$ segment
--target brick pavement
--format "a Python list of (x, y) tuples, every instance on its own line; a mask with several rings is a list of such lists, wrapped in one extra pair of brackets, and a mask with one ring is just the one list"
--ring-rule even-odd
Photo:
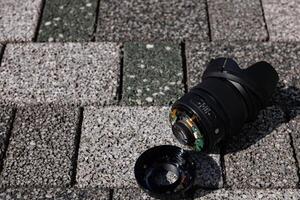
[(138, 188), (133, 177), (133, 163), (142, 151), (157, 144), (172, 144), (180, 146), (173, 137), (168, 122), (168, 106), (190, 88), (199, 82), (205, 66), (212, 57), (229, 56), (235, 58), (244, 68), (259, 60), (266, 60), (276, 68), (280, 76), (280, 82), (274, 95), (267, 108), (262, 111), (254, 122), (245, 125), (241, 133), (217, 154), (199, 157), (197, 184), (202, 188), (193, 195), (195, 199), (299, 199), (300, 127), (300, 59), (299, 19), (300, 15), (300, 0), (258, 0), (252, 1), (240, 0), (218, 1), (209, 0), (193, 1), (176, 0), (172, 1), (94, 0), (75, 1), (65, 0), (32, 0), (25, 2), (18, 0), (0, 0), (0, 149), (0, 199), (14, 199), (18, 198), (39, 199), (151, 199)]

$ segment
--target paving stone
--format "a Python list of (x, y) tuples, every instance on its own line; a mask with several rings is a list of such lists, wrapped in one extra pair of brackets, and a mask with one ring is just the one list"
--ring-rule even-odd
[(54, 42), (61, 41), (75, 42), (84, 41), (90, 41), (93, 36), (97, 5), (98, 0), (48, 0), (45, 4), (41, 25), (38, 36), (38, 41)]
[(84, 119), (82, 128), (81, 141), (79, 152), (77, 178), (77, 183), (81, 186), (122, 187), (137, 187), (134, 177), (133, 170), (135, 161), (142, 152), (151, 147), (158, 145), (175, 143), (170, 129), (168, 125), (168, 108), (161, 108), (151, 107), (147, 108), (139, 107), (107, 107), (99, 109), (95, 107), (87, 107), (84, 112)]
[(231, 0), (227, 1), (219, 0), (208, 0), (209, 17), (211, 30), (211, 34), (212, 40), (266, 40), (268, 35), (265, 26), (263, 14), (261, 6), (260, 0), (254, 0), (250, 1), (246, 0)]
[(228, 186), (234, 188), (293, 188), (297, 187), (298, 180), (296, 163), (293, 154), (290, 137), (288, 133), (288, 126), (284, 122), (284, 113), (278, 107), (275, 106), (269, 107), (262, 111), (255, 122), (247, 124), (243, 129), (240, 134), (230, 140), (227, 147), (227, 153), (224, 157), (225, 162), (226, 176)]
[(262, 4), (264, 9), (264, 12), (268, 29), (269, 30), (270, 40), (277, 41), (300, 41), (300, 23), (299, 19), (300, 13), (300, 0), (262, 0)]
[(46, 188), (48, 189), (42, 188), (9, 188), (4, 191), (0, 193), (0, 198), (3, 199), (7, 200), (12, 199), (29, 199), (34, 200), (40, 199), (45, 199), (68, 200), (108, 200), (109, 198), (109, 190), (98, 188)]
[[(153, 200), (156, 198), (151, 197), (146, 193), (139, 189), (135, 188), (130, 188), (126, 189), (118, 189), (114, 190), (113, 195), (113, 200), (129, 200), (133, 199), (138, 200)], [(187, 200), (192, 198), (184, 198), (184, 200)]]
[(230, 190), (220, 189), (222, 190), (208, 191), (199, 191), (195, 196), (195, 200), (237, 200), (252, 199), (273, 200), (281, 200), (285, 199), (296, 200), (300, 198), (300, 194), (299, 190), (295, 189), (290, 189), (270, 190), (272, 189), (260, 190), (249, 189), (243, 190)]
[(247, 67), (259, 61), (263, 60), (272, 64), (279, 74), (281, 82), (289, 86), (300, 87), (300, 69), (299, 65), (300, 59), (300, 43), (276, 43), (264, 42), (266, 43), (258, 42), (222, 42), (202, 43), (188, 42), (186, 47), (187, 53), (188, 86), (191, 87), (199, 83), (206, 66), (211, 59), (218, 57), (231, 57), (235, 59), (241, 67)]
[(92, 104), (105, 104), (114, 103), (115, 101), (119, 79), (120, 70), (119, 63), (119, 45), (112, 43), (39, 43), (33, 43), (29, 44), (7, 44), (0, 70), (0, 99), (20, 105), (25, 104), (33, 104), (55, 102), (69, 102), (83, 105)]
[[(77, 179), (79, 186), (94, 186), (120, 188), (124, 188), (137, 187), (133, 172), (135, 162), (139, 155), (147, 149), (154, 146), (166, 144), (172, 144), (181, 147), (172, 134), (168, 120), (168, 114), (169, 108), (165, 107), (153, 107), (106, 107), (104, 108), (90, 107), (85, 108), (78, 162)], [(200, 168), (205, 175), (198, 177), (204, 180), (199, 180), (199, 184), (206, 187), (211, 187), (218, 184), (217, 180), (211, 180), (215, 182), (209, 182), (209, 173), (212, 173), (211, 177), (216, 177), (214, 169), (209, 168), (212, 166), (217, 166), (218, 160), (212, 161), (213, 157), (200, 163)], [(220, 165), (218, 169), (220, 172)]]
[(12, 108), (6, 105), (1, 105), (0, 103), (0, 165), (1, 167), (3, 157), (4, 157), (5, 150), (6, 146), (6, 142), (8, 138), (8, 133), (10, 126), (12, 118), (13, 110)]
[(75, 106), (70, 106), (42, 105), (44, 106), (24, 107), (20, 107), (17, 111), (11, 136), (4, 164), (3, 171), (0, 176), (1, 184), (2, 187), (27, 187), (36, 186), (40, 187), (47, 186), (62, 186), (70, 184), (72, 172), (72, 161), (74, 154), (77, 121), (79, 116), (79, 111)]
[(123, 85), (123, 91), (122, 100), (124, 105), (167, 105), (175, 102), (178, 98), (184, 94), (183, 76), (183, 72), (181, 54), (180, 45), (172, 44), (164, 44), (129, 43), (125, 43), (124, 50), (124, 62)]
[(139, 189), (135, 188), (127, 188), (125, 189), (117, 189), (113, 191), (113, 200), (133, 200), (131, 199), (140, 200), (154, 200), (155, 198), (150, 197), (148, 194)]
[(26, 1), (20, 0), (0, 0), (0, 42), (21, 41), (32, 41), (35, 33), (38, 22), (42, 4), (42, 0), (30, 0)]
[(99, 17), (97, 31), (96, 40), (113, 41), (145, 41), (178, 40), (190, 38), (196, 38), (202, 40), (208, 40), (208, 27), (205, 2), (204, 0), (192, 0), (188, 1), (182, 0), (175, 0), (171, 1), (165, 0), (158, 1), (154, 0), (149, 1), (137, 0), (127, 0), (123, 1), (115, 0), (102, 0), (100, 6)]

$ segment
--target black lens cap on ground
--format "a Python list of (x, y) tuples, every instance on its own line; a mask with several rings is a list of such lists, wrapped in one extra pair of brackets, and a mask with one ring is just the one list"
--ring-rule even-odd
[(134, 170), (136, 180), (140, 187), (151, 196), (156, 198), (163, 199), (179, 199), (187, 194), (185, 194), (192, 186), (194, 181), (195, 173), (195, 164), (189, 156), (186, 151), (178, 147), (170, 145), (164, 145), (151, 148), (147, 150), (137, 159)]

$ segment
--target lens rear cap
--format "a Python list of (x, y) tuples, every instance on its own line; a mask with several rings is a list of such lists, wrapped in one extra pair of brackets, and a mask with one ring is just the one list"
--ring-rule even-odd
[(137, 160), (134, 169), (135, 177), (138, 184), (143, 190), (151, 196), (156, 198), (163, 199), (180, 199), (190, 189), (193, 184), (195, 175), (195, 164), (186, 152), (186, 151), (178, 147), (170, 145), (161, 145), (149, 149), (144, 152)]

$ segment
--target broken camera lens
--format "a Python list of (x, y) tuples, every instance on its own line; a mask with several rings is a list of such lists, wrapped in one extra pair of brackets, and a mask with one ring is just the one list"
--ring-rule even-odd
[(255, 118), (259, 111), (264, 107), (274, 91), (278, 80), (278, 75), (274, 68), (269, 63), (262, 61), (255, 64), (245, 69), (241, 69), (233, 59), (227, 58), (218, 58), (211, 61), (204, 72), (202, 78), (202, 82), (197, 85), (173, 104), (170, 113), (170, 119), (173, 133), (180, 142), (191, 147), (197, 151), (213, 151), (218, 143), (224, 138), (240, 131), (244, 123)]
[[(268, 63), (263, 61), (256, 63), (245, 69), (240, 68), (234, 60), (229, 58), (218, 58), (211, 61), (204, 72), (202, 78), (202, 82), (197, 85), (173, 104), (170, 113), (170, 119), (173, 135), (183, 144), (193, 148), (199, 155), (199, 152), (211, 152), (215, 150), (218, 143), (222, 140), (240, 131), (244, 123), (254, 119), (262, 108), (266, 106), (267, 102), (272, 95), (275, 89), (279, 78), (277, 73), (273, 67)], [(182, 199), (186, 194), (190, 194), (189, 189), (193, 188), (195, 177), (197, 163), (193, 160), (188, 152), (178, 147), (172, 146), (164, 145), (149, 149), (142, 154), (138, 159), (135, 165), (135, 177), (140, 187), (149, 194), (154, 197), (162, 199)]]

